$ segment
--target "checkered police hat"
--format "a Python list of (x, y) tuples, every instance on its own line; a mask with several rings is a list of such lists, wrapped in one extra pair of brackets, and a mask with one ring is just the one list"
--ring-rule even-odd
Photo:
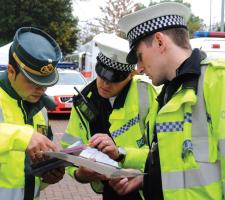
[(143, 37), (154, 34), (156, 32), (161, 31), (172, 28), (187, 28), (186, 25), (190, 15), (190, 9), (182, 4), (174, 2), (166, 2), (164, 3), (160, 3), (142, 10), (136, 12), (128, 15), (119, 20), (119, 26), (121, 30), (126, 33), (129, 41), (130, 51), (127, 57), (127, 61), (132, 64), (137, 63), (137, 60), (134, 49), (137, 44)]
[(59, 61), (62, 57), (61, 51), (58, 45), (54, 39), (49, 35), (45, 32), (37, 28), (31, 27), (22, 27), (17, 30), (10, 50), (20, 70), (26, 78), (32, 82), (37, 85), (46, 87), (51, 86), (57, 83), (59, 76), (56, 67)]
[(101, 77), (110, 81), (115, 82), (120, 81), (124, 78), (127, 76), (120, 77), (120, 75), (128, 74), (135, 69), (135, 65), (126, 63), (126, 58), (129, 51), (129, 46), (128, 41), (117, 36), (113, 34), (100, 33), (102, 34), (95, 35), (94, 40), (98, 47), (100, 52), (99, 53), (97, 57), (97, 61), (98, 61), (96, 69), (96, 73)]

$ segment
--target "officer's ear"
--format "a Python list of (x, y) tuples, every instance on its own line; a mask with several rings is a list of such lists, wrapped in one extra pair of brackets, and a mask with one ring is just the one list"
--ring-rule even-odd
[(166, 45), (166, 38), (165, 34), (164, 34), (161, 32), (156, 32), (154, 35), (155, 43), (157, 46), (160, 52), (164, 52)]
[(11, 82), (11, 80), (15, 80), (16, 76), (16, 72), (12, 65), (10, 64), (8, 64), (8, 78)]

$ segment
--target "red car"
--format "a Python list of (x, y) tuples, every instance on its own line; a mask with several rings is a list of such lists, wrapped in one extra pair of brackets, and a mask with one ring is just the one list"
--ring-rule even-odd
[(51, 87), (50, 87), (46, 90), (46, 94), (51, 97), (52, 97), (54, 101), (57, 105), (56, 109), (52, 111), (48, 110), (48, 113), (63, 114), (69, 114), (71, 111), (73, 105), (72, 100), (73, 95), (77, 93), (74, 88), (75, 85), (78, 90), (82, 90), (85, 87), (87, 83), (85, 79), (81, 73), (75, 70), (71, 70), (66, 69), (62, 70), (58, 70), (59, 72), (59, 80), (57, 84)]

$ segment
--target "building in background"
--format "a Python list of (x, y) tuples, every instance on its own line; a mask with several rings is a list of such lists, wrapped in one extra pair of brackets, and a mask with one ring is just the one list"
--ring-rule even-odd
[(77, 51), (72, 54), (66, 56), (64, 60), (68, 62), (78, 63), (78, 71), (80, 71), (87, 81), (88, 83), (96, 78), (95, 66), (96, 64), (96, 58), (99, 52), (99, 50), (94, 41), (92, 40), (80, 46), (79, 51)]

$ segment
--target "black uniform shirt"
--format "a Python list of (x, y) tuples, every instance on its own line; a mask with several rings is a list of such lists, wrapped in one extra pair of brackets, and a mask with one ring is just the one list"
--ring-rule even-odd
[(98, 111), (98, 115), (93, 121), (89, 123), (90, 125), (90, 131), (92, 136), (96, 133), (107, 133), (110, 137), (109, 131), (110, 125), (109, 121), (109, 117), (112, 112), (113, 109), (118, 109), (123, 107), (125, 102), (128, 91), (130, 86), (130, 82), (129, 82), (116, 98), (112, 107), (108, 99), (101, 97), (98, 93), (96, 82), (96, 80), (95, 80), (87, 86), (82, 92), (83, 95), (87, 96), (90, 91), (93, 93), (89, 99)]

